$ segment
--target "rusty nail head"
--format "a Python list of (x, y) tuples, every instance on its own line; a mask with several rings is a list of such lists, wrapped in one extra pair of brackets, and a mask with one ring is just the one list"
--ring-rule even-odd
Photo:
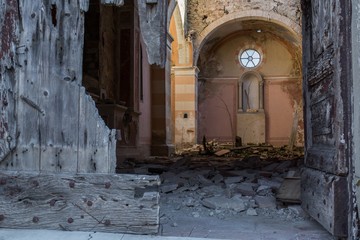
[(35, 187), (39, 186), (39, 182), (36, 180), (35, 180), (32, 182)]
[(50, 206), (54, 206), (56, 202), (55, 198), (54, 200), (53, 198), (50, 202)]
[(93, 205), (92, 201), (87, 201), (87, 204), (89, 207)]
[(70, 224), (74, 222), (73, 218), (68, 218), (67, 222)]
[(34, 216), (32, 220), (34, 223), (38, 223), (39, 222), (39, 218), (35, 216)]
[(105, 224), (104, 222), (105, 226), (109, 226), (111, 223), (111, 221), (109, 220), (105, 220)]
[(0, 181), (0, 185), (5, 185), (7, 182), (8, 181), (4, 178), (1, 178)]
[(111, 184), (112, 183), (108, 182), (106, 183), (105, 184), (105, 188), (108, 189), (110, 188)]
[(69, 187), (72, 188), (76, 187), (75, 186), (75, 182), (74, 181), (70, 181), (69, 183)]

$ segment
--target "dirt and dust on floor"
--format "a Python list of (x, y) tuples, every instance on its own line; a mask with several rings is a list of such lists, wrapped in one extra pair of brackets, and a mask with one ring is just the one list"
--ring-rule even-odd
[[(160, 230), (162, 235), (230, 239), (240, 239), (239, 234), (246, 237), (243, 231), (253, 231), (247, 234), (260, 234), (258, 239), (274, 239), (269, 237), (269, 230), (275, 239), (293, 239), (294, 235), (304, 234), (304, 229), (310, 231), (305, 234), (311, 234), (312, 239), (328, 239), (328, 234), (320, 227), (313, 222), (300, 206), (300, 173), (303, 162), (303, 148), (276, 147), (266, 144), (235, 147), (231, 144), (221, 144), (213, 141), (183, 149), (171, 157), (155, 157), (141, 161), (128, 159), (119, 171), (124, 173), (155, 174), (160, 175), (162, 182), (160, 189), (160, 222), (162, 227)], [(276, 222), (282, 230), (276, 229)], [(259, 229), (262, 224), (266, 227)], [(289, 238), (285, 238), (287, 233)]]

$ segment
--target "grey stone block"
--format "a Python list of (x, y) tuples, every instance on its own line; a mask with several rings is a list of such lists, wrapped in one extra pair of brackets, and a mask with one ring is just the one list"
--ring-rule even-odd
[(275, 209), (277, 205), (276, 204), (276, 198), (273, 196), (255, 196), (254, 198), (259, 208), (270, 208)]
[(248, 210), (247, 208), (246, 214), (249, 216), (257, 216), (258, 215), (256, 210), (253, 208), (249, 208)]
[(232, 190), (236, 193), (239, 193), (246, 196), (255, 196), (256, 194), (255, 190), (254, 192), (254, 187), (258, 186), (257, 185), (257, 184), (242, 182), (244, 183), (237, 184), (235, 188)]
[(171, 192), (177, 189), (178, 188), (178, 184), (176, 183), (174, 184), (162, 184), (160, 187), (160, 189), (162, 193), (166, 193)]
[(244, 177), (240, 176), (236, 176), (234, 177), (229, 177), (225, 178), (224, 182), (225, 182), (226, 185), (229, 185), (235, 183), (239, 183), (243, 181), (244, 181)]
[(220, 197), (215, 197), (209, 198), (202, 200), (202, 204), (206, 207), (213, 209), (233, 210), (237, 212), (241, 212), (246, 210), (247, 206), (246, 208), (247, 203), (240, 197), (242, 196), (234, 196), (233, 198), (229, 199), (224, 196), (218, 196)]

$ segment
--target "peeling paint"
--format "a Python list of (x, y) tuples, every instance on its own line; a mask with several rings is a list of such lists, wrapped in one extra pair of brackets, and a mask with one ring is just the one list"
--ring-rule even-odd
[(300, 25), (301, 21), (301, 14), (300, 1), (296, 0), (286, 1), (288, 0), (270, 0), (265, 2), (262, 0), (255, 0), (249, 1), (245, 0), (237, 1), (231, 1), (217, 0), (213, 1), (203, 0), (187, 0), (188, 8), (188, 22), (189, 30), (193, 30), (199, 33), (209, 25), (213, 22), (219, 19), (228, 14), (241, 11), (249, 11), (259, 9), (265, 12), (275, 12), (292, 20)]
[(1, 34), (0, 49), (0, 162), (7, 158), (14, 149), (16, 145), (16, 124), (14, 112), (16, 104), (15, 101), (15, 94), (16, 90), (15, 88), (16, 82), (14, 69), (16, 60), (15, 55), (15, 49), (18, 41), (17, 37), (18, 31), (16, 24), (19, 18), (18, 13), (18, 1), (14, 0), (5, 0), (0, 8), (0, 30)]

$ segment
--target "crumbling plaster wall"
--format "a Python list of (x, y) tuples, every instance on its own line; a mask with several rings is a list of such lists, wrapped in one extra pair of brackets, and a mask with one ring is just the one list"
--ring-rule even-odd
[[(270, 64), (265, 64), (269, 71), (262, 69), (261, 75), (268, 76), (282, 75), (282, 80), (277, 82), (276, 91), (279, 92), (289, 100), (289, 106), (293, 111), (287, 115), (294, 119), (294, 125), (297, 125), (296, 131), (296, 144), (303, 145), (303, 131), (301, 84), (301, 55), (301, 26), (302, 16), (300, 0), (293, 0), (289, 1), (279, 0), (264, 1), (258, 0), (243, 0), (237, 1), (217, 0), (213, 1), (199, 0), (189, 0), (187, 3), (187, 37), (192, 40), (193, 44), (194, 64), (198, 66), (200, 71), (199, 78), (205, 77), (234, 78), (238, 78), (241, 73), (238, 68), (233, 68), (234, 62), (234, 54), (230, 53), (228, 59), (224, 62), (219, 61), (213, 54), (216, 48), (227, 34), (234, 34), (234, 30), (225, 30), (226, 27), (235, 28), (239, 30), (252, 28), (248, 26), (252, 24), (262, 29), (261, 21), (267, 25), (263, 27), (269, 32), (274, 32), (274, 37), (290, 51), (292, 56), (290, 61), (283, 61), (283, 67), (279, 73), (279, 68)], [(261, 46), (261, 39), (252, 39), (253, 45), (257, 45)], [(239, 19), (248, 21), (248, 23), (240, 22)], [(278, 59), (284, 56), (279, 53), (277, 57)], [(285, 79), (284, 76), (289, 76), (292, 80)], [(274, 135), (268, 131), (267, 136)], [(265, 85), (265, 90), (270, 88)], [(254, 19), (258, 21), (256, 25)], [(265, 93), (265, 97), (270, 95)], [(239, 24), (235, 24), (238, 20)], [(278, 82), (282, 82), (279, 86)], [(223, 55), (228, 55), (223, 52)], [(284, 139), (279, 142), (284, 142)]]
[(274, 12), (281, 15), (286, 17), (299, 24), (301, 24), (301, 9), (299, 0), (270, 0), (266, 1), (260, 0), (241, 0), (237, 1), (221, 0), (207, 1), (209, 0), (187, 0), (188, 9), (188, 13), (187, 18), (189, 31), (195, 31), (195, 33), (199, 33), (203, 30), (209, 25), (213, 22), (229, 14), (242, 11), (257, 10), (261, 10), (265, 12)]
[[(259, 67), (252, 69), (260, 74), (264, 81), (264, 105), (266, 120), (266, 142), (276, 145), (281, 145), (288, 144), (291, 137), (292, 125), (295, 125), (296, 136), (295, 143), (303, 146), (302, 94), (300, 67), (296, 50), (290, 47), (285, 41), (270, 33), (264, 32), (259, 33), (252, 31), (243, 31), (220, 42), (216, 46), (208, 51), (203, 52), (198, 62), (200, 71), (199, 76), (199, 127), (198, 142), (203, 135), (220, 140), (225, 140), (230, 141), (235, 137), (230, 133), (235, 132), (237, 127), (234, 118), (236, 117), (238, 93), (237, 89), (239, 78), (248, 71), (240, 65), (238, 58), (239, 52), (251, 46), (261, 52), (262, 56), (262, 62)], [(223, 128), (217, 129), (219, 125)], [(206, 59), (202, 56), (208, 56)]]

